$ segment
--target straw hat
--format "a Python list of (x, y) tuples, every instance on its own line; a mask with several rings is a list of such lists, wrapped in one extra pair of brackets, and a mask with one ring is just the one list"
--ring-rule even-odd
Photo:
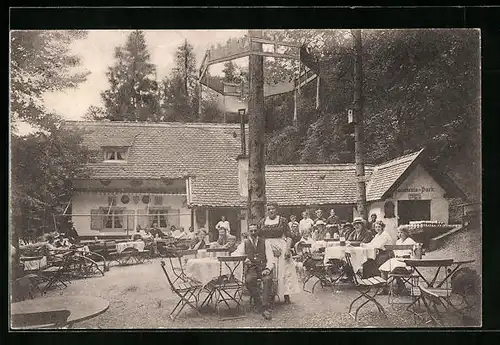
[(320, 219), (316, 221), (314, 225), (316, 226), (319, 225), (323, 225), (327, 224), (322, 220)]
[(365, 223), (364, 219), (360, 217), (356, 217), (353, 221), (352, 223), (353, 225), (357, 223), (365, 224), (363, 223)]

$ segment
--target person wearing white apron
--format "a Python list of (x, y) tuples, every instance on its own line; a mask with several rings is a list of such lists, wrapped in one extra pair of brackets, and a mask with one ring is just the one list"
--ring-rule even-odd
[(266, 241), (273, 249), (274, 254), (276, 258), (277, 276), (278, 281), (277, 292), (278, 298), (286, 303), (290, 303), (290, 294), (301, 292), (295, 267), (291, 255), (292, 235), (285, 218), (277, 214), (277, 204), (267, 204), (267, 216), (260, 221), (259, 226), (259, 236), (266, 239)]

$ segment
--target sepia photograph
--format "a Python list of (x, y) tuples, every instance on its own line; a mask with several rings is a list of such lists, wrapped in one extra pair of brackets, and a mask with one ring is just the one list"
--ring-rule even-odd
[(10, 331), (120, 329), (259, 329), (458, 328), (482, 326), (481, 130), (481, 29), (366, 29), (351, 29), (131, 30), (10, 30), (9, 238), (10, 242), (9, 313)]

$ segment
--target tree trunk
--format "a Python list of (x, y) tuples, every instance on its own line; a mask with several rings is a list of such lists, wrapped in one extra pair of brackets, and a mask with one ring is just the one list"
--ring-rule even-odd
[[(265, 214), (266, 195), (265, 190), (265, 128), (264, 105), (264, 87), (263, 64), (263, 56), (251, 55), (249, 58), (249, 77), (250, 81), (249, 90), (249, 110), (248, 114), (249, 132), (249, 162), (248, 187), (249, 225), (253, 222), (258, 222)], [(263, 37), (263, 31), (261, 30), (249, 30), (249, 37)], [(252, 43), (251, 47), (253, 51), (262, 51), (262, 44), (258, 43)]]
[(367, 218), (366, 195), (365, 172), (364, 163), (363, 140), (363, 123), (364, 119), (363, 112), (363, 92), (362, 94), (363, 84), (362, 55), (362, 47), (361, 30), (351, 30), (354, 37), (355, 49), (354, 82), (355, 82), (354, 99), (355, 132), (355, 158), (357, 182), (357, 209), (360, 215), (366, 220)]
[(188, 94), (188, 51), (187, 40), (185, 40), (184, 53), (184, 81), (185, 91), (186, 97), (190, 96)]

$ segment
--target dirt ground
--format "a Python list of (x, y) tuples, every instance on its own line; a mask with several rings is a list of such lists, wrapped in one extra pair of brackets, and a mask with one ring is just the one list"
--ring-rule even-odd
[[(200, 317), (186, 307), (175, 321), (170, 320), (169, 313), (178, 301), (176, 296), (171, 292), (160, 265), (160, 259), (155, 259), (148, 263), (129, 266), (112, 266), (105, 276), (73, 281), (65, 290), (48, 291), (47, 295), (82, 295), (106, 298), (110, 303), (109, 309), (101, 315), (89, 320), (78, 323), (72, 328), (79, 329), (133, 329), (137, 328), (150, 329), (195, 328), (355, 328), (431, 327), (429, 324), (416, 323), (412, 313), (405, 310), (406, 305), (388, 305), (386, 296), (377, 297), (384, 307), (387, 314), (387, 319), (381, 316), (373, 304), (362, 309), (356, 322), (348, 313), (349, 304), (358, 294), (353, 286), (343, 286), (334, 289), (322, 288), (318, 285), (313, 293), (302, 292), (291, 296), (292, 303), (288, 305), (277, 303), (274, 309), (272, 320), (264, 320), (260, 314), (248, 311), (243, 319), (221, 320), (214, 314), (205, 314)], [(459, 233), (441, 248), (436, 251), (426, 254), (430, 257), (452, 256), (458, 259), (477, 259), (474, 268), (480, 267), (481, 240), (480, 233)], [(447, 318), (446, 326), (462, 326), (461, 320)], [(248, 297), (244, 295), (244, 303), (248, 305)], [(475, 251), (469, 249), (479, 246)], [(310, 280), (309, 289), (314, 281)]]

